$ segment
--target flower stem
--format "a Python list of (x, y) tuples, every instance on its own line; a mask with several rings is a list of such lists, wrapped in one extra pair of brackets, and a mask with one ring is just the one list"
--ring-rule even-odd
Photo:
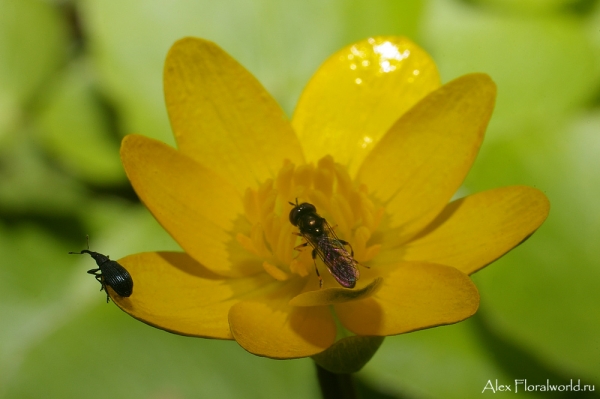
[(354, 382), (351, 374), (335, 374), (323, 368), (316, 363), (315, 364), (317, 371), (317, 375), (323, 399), (339, 398), (340, 399), (358, 399)]

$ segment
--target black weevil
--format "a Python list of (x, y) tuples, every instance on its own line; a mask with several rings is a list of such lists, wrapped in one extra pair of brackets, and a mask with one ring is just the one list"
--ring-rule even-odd
[(101, 285), (101, 291), (105, 290), (107, 294), (107, 304), (109, 300), (109, 296), (106, 289), (106, 285), (110, 286), (120, 297), (127, 297), (131, 296), (133, 289), (133, 279), (127, 270), (116, 261), (110, 260), (108, 256), (95, 252), (89, 250), (89, 239), (88, 241), (88, 249), (77, 252), (69, 252), (69, 254), (82, 254), (87, 253), (96, 261), (98, 268), (87, 271), (88, 274), (94, 275)]

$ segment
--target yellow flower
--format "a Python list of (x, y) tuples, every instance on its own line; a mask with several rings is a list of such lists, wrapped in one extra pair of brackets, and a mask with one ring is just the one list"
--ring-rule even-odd
[[(440, 86), (437, 68), (426, 53), (406, 38), (378, 37), (354, 43), (335, 54), (322, 65), (303, 92), (290, 123), (276, 103), (253, 76), (215, 44), (194, 37), (178, 41), (169, 52), (163, 74), (166, 104), (178, 149), (136, 134), (125, 137), (120, 154), (127, 174), (141, 200), (185, 252), (158, 252), (135, 254), (119, 260), (136, 281), (133, 296), (124, 299), (109, 291), (116, 304), (138, 320), (176, 334), (234, 340), (251, 353), (272, 358), (295, 358), (315, 355), (333, 346), (340, 325), (358, 336), (387, 336), (461, 321), (476, 312), (480, 295), (468, 276), (518, 245), (542, 224), (550, 204), (540, 191), (522, 186), (499, 188), (450, 202), (475, 159), (494, 105), (496, 89), (488, 75), (470, 74)], [(293, 249), (303, 242), (288, 217), (295, 200), (312, 203), (340, 237), (352, 244), (360, 273), (356, 289), (344, 289), (330, 276), (320, 259), (316, 259), (324, 284), (321, 290), (309, 247), (298, 252)]]

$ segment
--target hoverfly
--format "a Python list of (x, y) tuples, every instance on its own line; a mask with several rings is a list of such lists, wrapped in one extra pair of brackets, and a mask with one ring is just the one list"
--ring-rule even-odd
[[(309, 203), (303, 203), (299, 204), (296, 198), (296, 204), (289, 202), (294, 208), (290, 211), (289, 218), (291, 223), (299, 228), (299, 234), (307, 241), (293, 249), (305, 247), (309, 244), (313, 247), (312, 254), (313, 261), (315, 261), (315, 268), (321, 288), (323, 283), (316, 264), (316, 257), (319, 256), (331, 274), (337, 281), (341, 285), (346, 288), (354, 288), (359, 277), (358, 263), (354, 258), (354, 251), (349, 243), (338, 238), (333, 229), (327, 222), (326, 219), (320, 216), (316, 212), (316, 207)], [(345, 247), (345, 246), (350, 247), (350, 254)]]

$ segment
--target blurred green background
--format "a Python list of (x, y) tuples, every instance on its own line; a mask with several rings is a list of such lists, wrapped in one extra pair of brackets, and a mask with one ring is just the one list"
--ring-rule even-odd
[[(66, 255), (85, 248), (85, 234), (90, 234), (90, 248), (117, 258), (140, 251), (178, 248), (137, 200), (124, 175), (118, 156), (119, 141), (126, 133), (140, 133), (173, 144), (162, 96), (162, 65), (171, 43), (187, 34), (213, 40), (254, 73), (290, 115), (304, 85), (322, 61), (344, 45), (370, 35), (405, 34), (429, 51), (438, 64), (444, 82), (469, 72), (488, 72), (498, 85), (498, 102), (484, 145), (463, 189), (467, 193), (516, 183), (537, 187), (548, 195), (553, 208), (547, 221), (526, 243), (473, 277), (481, 292), (481, 308), (476, 316), (460, 324), (388, 338), (370, 363), (356, 377), (364, 398), (478, 398), (488, 380), (511, 385), (516, 377), (532, 383), (563, 383), (573, 379), (596, 386), (596, 392), (584, 397), (600, 398), (600, 2), (589, 0), (314, 0), (292, 1), (264, 0), (81, 0), (77, 1), (0, 0), (0, 398), (307, 398), (319, 395), (312, 360), (277, 361), (250, 356), (233, 342), (185, 338), (148, 327), (107, 304), (97, 282), (84, 272), (95, 265), (89, 257)], [(549, 397), (546, 393), (526, 393), (527, 397)]]

